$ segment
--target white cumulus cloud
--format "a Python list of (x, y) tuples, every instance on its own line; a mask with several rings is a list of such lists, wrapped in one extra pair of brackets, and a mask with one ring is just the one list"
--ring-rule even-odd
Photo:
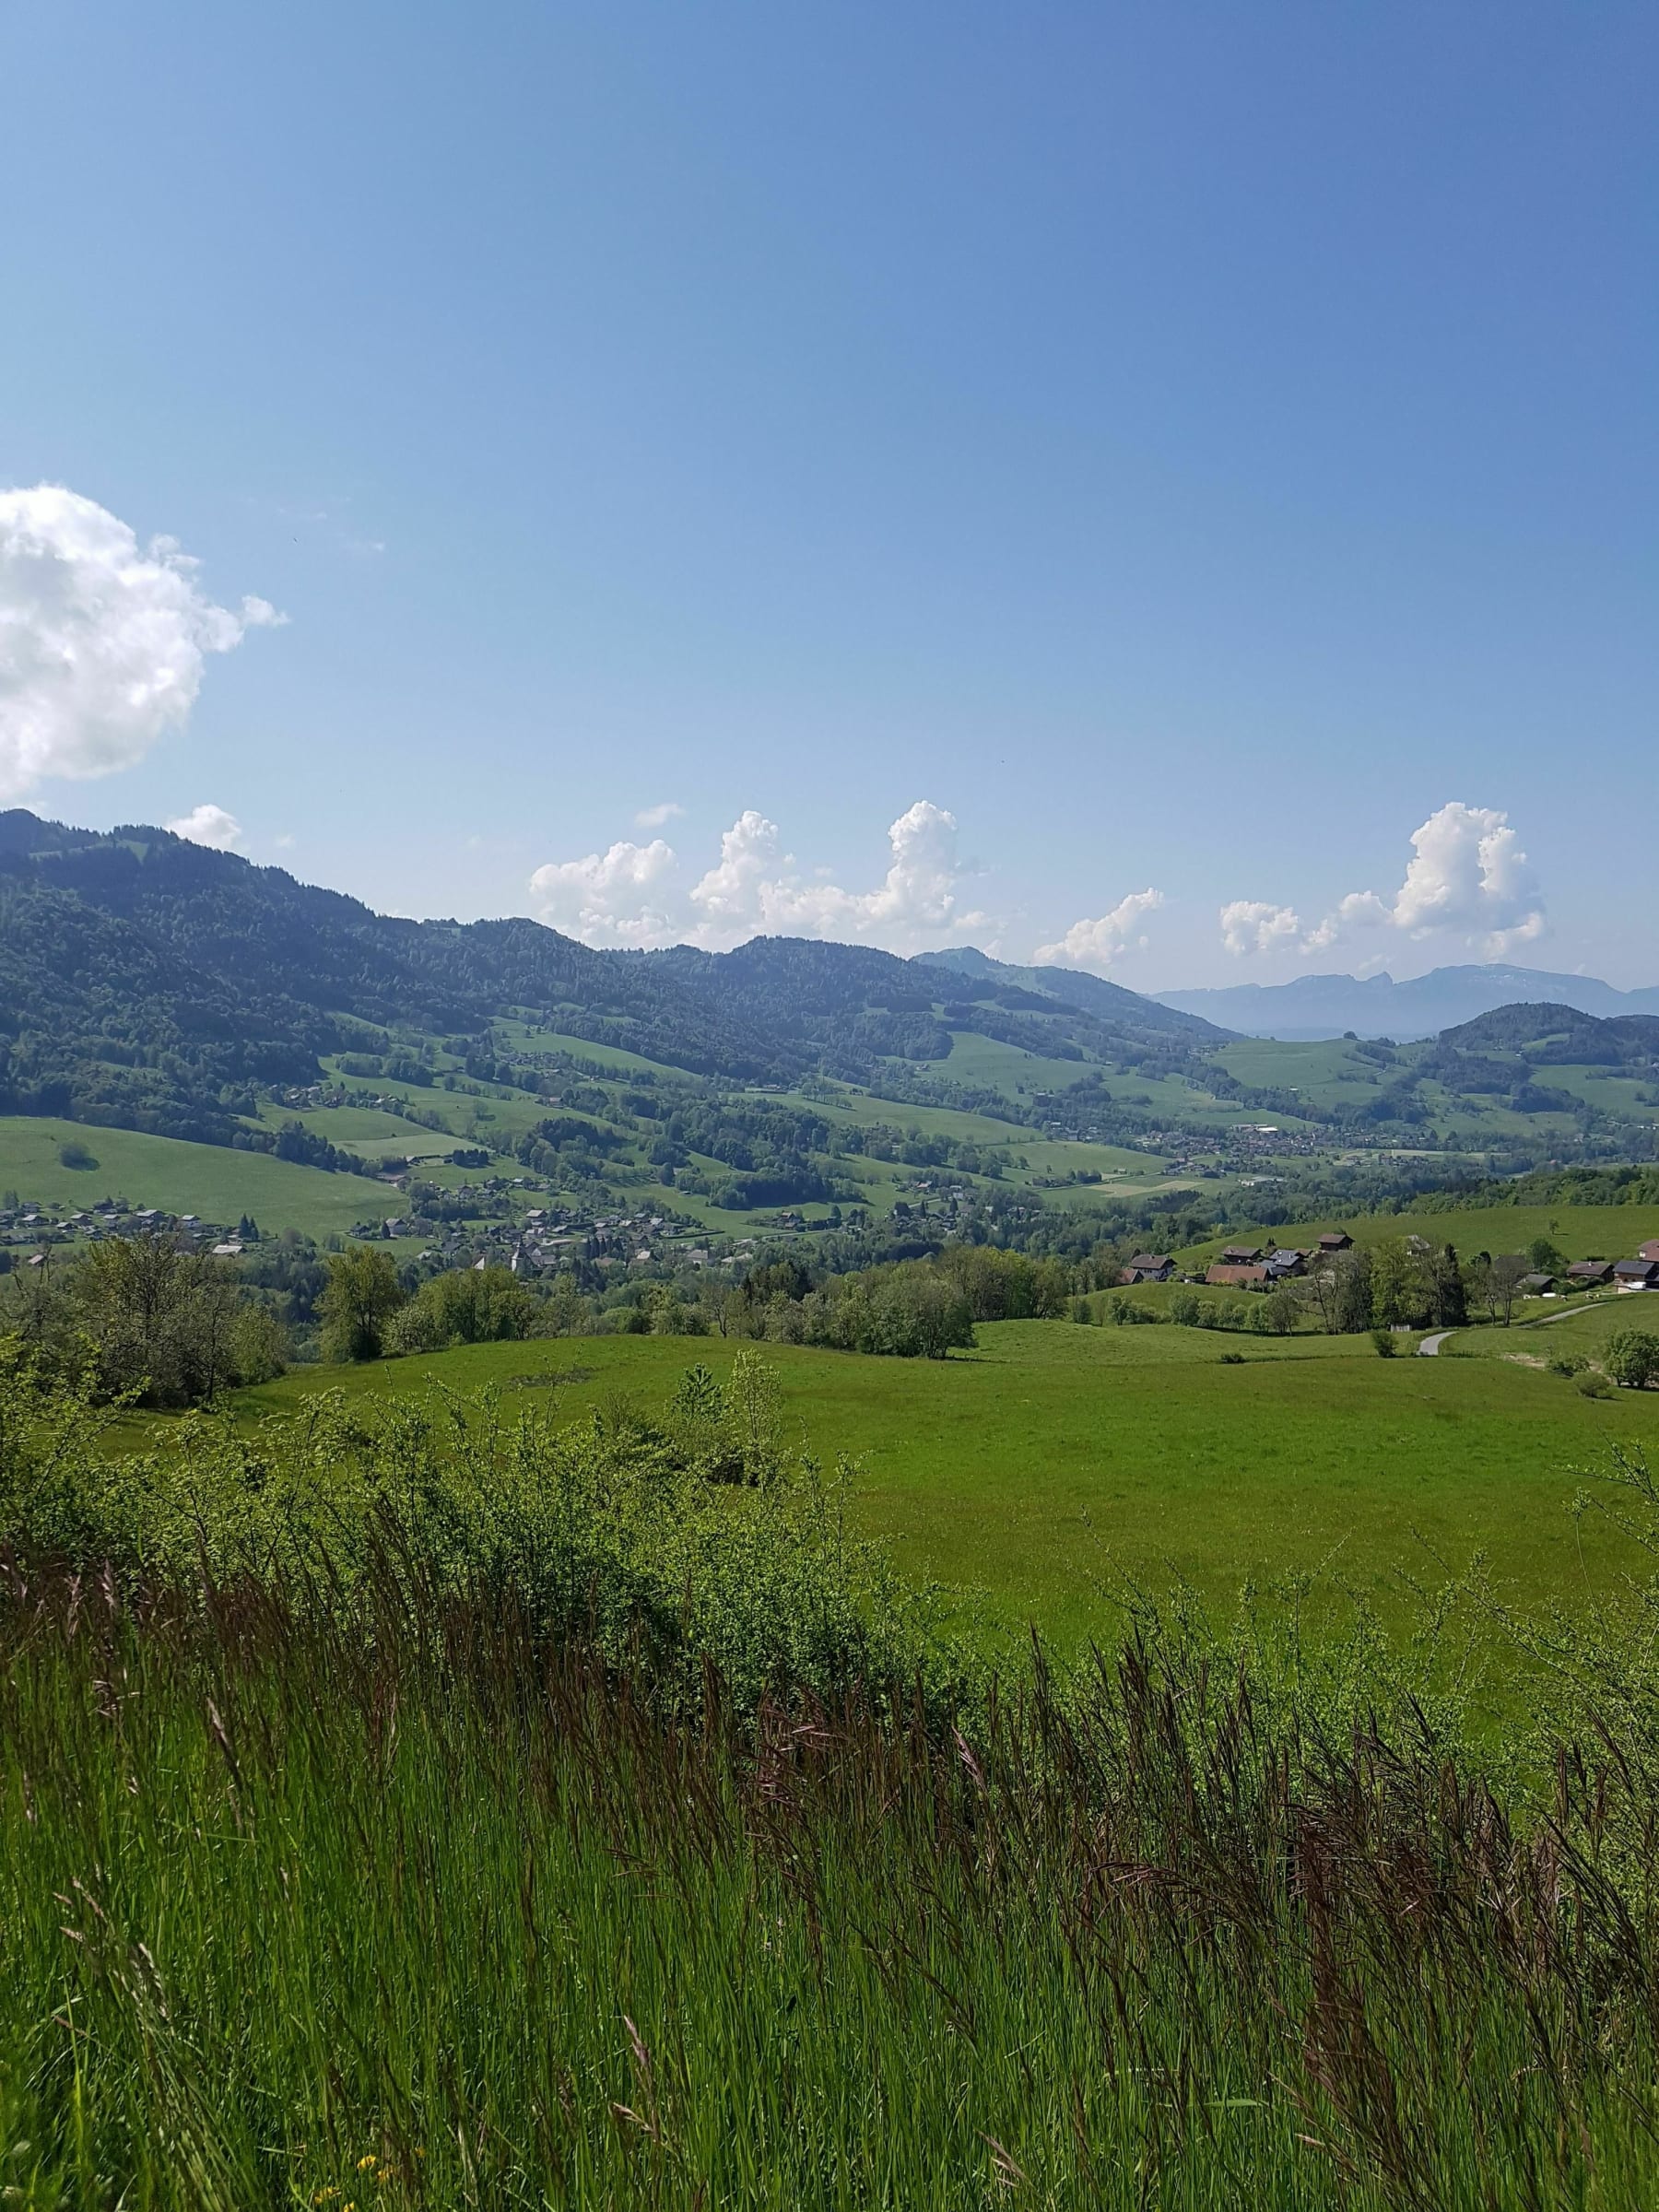
[(1265, 953), (1297, 943), (1302, 926), (1294, 908), (1266, 901), (1237, 900), (1222, 907), (1219, 915), (1224, 947), (1235, 957)]
[(235, 611), (214, 604), (197, 587), (195, 561), (167, 537), (142, 546), (129, 525), (94, 501), (58, 486), (0, 490), (0, 800), (18, 798), (47, 776), (88, 780), (135, 765), (166, 732), (183, 726), (198, 694), (206, 654), (232, 650), (250, 629), (286, 620), (264, 599), (246, 596)]
[(958, 823), (950, 813), (924, 800), (917, 802), (888, 827), (888, 867), (879, 882), (866, 890), (847, 889), (820, 868), (806, 872), (783, 845), (780, 827), (756, 809), (746, 809), (722, 836), (719, 858), (685, 888), (679, 884), (677, 856), (661, 838), (644, 845), (623, 841), (580, 860), (545, 865), (530, 879), (539, 917), (592, 945), (659, 945), (681, 941), (721, 949), (759, 934), (866, 940), (903, 952), (986, 921), (962, 902), (961, 886), (971, 873), (958, 853)]
[(242, 827), (235, 817), (219, 806), (203, 802), (185, 815), (169, 821), (163, 826), (176, 836), (216, 850), (224, 851), (231, 849), (242, 840)]
[(671, 820), (682, 817), (686, 809), (679, 802), (666, 801), (641, 809), (634, 817), (635, 826), (644, 829), (660, 829)]
[(818, 874), (804, 880), (794, 856), (783, 852), (779, 826), (749, 809), (723, 835), (721, 859), (690, 891), (700, 943), (733, 943), (757, 934), (877, 940), (889, 949), (908, 952), (943, 935), (983, 923), (983, 914), (962, 908), (959, 888), (969, 872), (959, 857), (957, 818), (929, 801), (918, 800), (888, 827), (889, 865), (882, 881), (869, 891), (852, 891)]
[(1065, 965), (1088, 969), (1104, 969), (1133, 945), (1143, 948), (1148, 941), (1140, 928), (1143, 919), (1164, 905), (1164, 894), (1149, 887), (1143, 891), (1128, 894), (1110, 912), (1096, 919), (1079, 919), (1054, 943), (1038, 947), (1033, 960), (1040, 965)]
[(594, 852), (580, 859), (542, 865), (530, 877), (530, 888), (539, 919), (590, 945), (646, 947), (672, 941), (676, 929), (665, 901), (677, 856), (665, 841), (655, 838), (647, 846), (619, 840), (602, 854)]
[(1440, 807), (1413, 835), (1414, 854), (1386, 917), (1392, 925), (1418, 939), (1441, 931), (1458, 932), (1497, 958), (1542, 934), (1545, 924), (1544, 906), (1528, 860), (1504, 811), (1452, 802)]
[(1490, 959), (1500, 959), (1541, 935), (1546, 926), (1545, 905), (1533, 869), (1505, 811), (1453, 801), (1440, 806), (1412, 835), (1413, 853), (1399, 887), (1391, 896), (1366, 889), (1348, 893), (1318, 924), (1304, 931), (1293, 907), (1240, 900), (1221, 909), (1222, 937), (1228, 951), (1241, 955), (1295, 947), (1304, 953), (1321, 952), (1364, 931), (1393, 930), (1416, 941), (1450, 937)]

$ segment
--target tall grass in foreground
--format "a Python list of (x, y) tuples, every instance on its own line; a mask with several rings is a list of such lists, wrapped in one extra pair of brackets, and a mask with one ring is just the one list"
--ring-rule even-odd
[(1659, 2197), (1653, 1903), (1639, 1848), (1653, 1812), (1617, 1742), (1560, 1757), (1554, 1812), (1520, 1837), (1492, 1797), (1429, 1747), (1360, 1732), (1324, 1744), (1195, 1658), (1133, 1643), (1060, 1700), (1038, 1669), (1011, 1702), (990, 1694), (970, 1736), (852, 1693), (729, 1713), (715, 1677), (676, 1720), (629, 1666), (542, 1633), (501, 1597), (372, 1571), (347, 1595), (296, 1606), (251, 1580), (124, 1597), (115, 1578), (13, 1574), (0, 1602), (0, 2176), (6, 2201), (41, 2206), (1638, 2206)]

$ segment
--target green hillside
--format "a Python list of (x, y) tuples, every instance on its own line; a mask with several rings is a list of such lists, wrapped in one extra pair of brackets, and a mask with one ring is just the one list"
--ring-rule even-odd
[[(195, 1214), (211, 1222), (232, 1225), (250, 1213), (267, 1233), (289, 1226), (319, 1240), (363, 1219), (382, 1219), (401, 1210), (399, 1192), (359, 1176), (333, 1173), (261, 1155), (122, 1130), (94, 1129), (60, 1120), (0, 1117), (0, 1186), (32, 1201), (85, 1210), (107, 1195), (127, 1197), (135, 1206)], [(83, 1147), (98, 1163), (93, 1168), (65, 1168), (58, 1156), (65, 1146)]]

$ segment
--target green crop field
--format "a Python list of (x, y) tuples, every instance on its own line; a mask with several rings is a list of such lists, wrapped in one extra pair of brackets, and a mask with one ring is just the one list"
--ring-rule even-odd
[[(1378, 1359), (1366, 1338), (1244, 1339), (1173, 1327), (1083, 1329), (1067, 1322), (983, 1324), (977, 1352), (935, 1365), (774, 1347), (791, 1419), (819, 1455), (853, 1454), (864, 1464), (853, 1509), (860, 1525), (886, 1539), (909, 1574), (943, 1579), (1009, 1630), (1032, 1618), (1062, 1642), (1110, 1630), (1116, 1616), (1101, 1591), (1126, 1579), (1164, 1587), (1177, 1575), (1222, 1602), (1245, 1580), (1330, 1567), (1393, 1615), (1409, 1612), (1399, 1574), (1437, 1582), (1485, 1550), (1495, 1576), (1527, 1603), (1573, 1596), (1630, 1562), (1577, 1534), (1565, 1508), (1583, 1470), (1605, 1463), (1613, 1445), (1659, 1447), (1659, 1393), (1588, 1401), (1557, 1378), (1492, 1359)], [(485, 1347), (361, 1369), (302, 1371), (241, 1397), (241, 1417), (295, 1407), (318, 1388), (339, 1387), (357, 1398), (498, 1382), (575, 1418), (624, 1391), (649, 1406), (697, 1359), (723, 1373), (735, 1348), (716, 1339), (604, 1338)]]
[[(398, 1212), (401, 1202), (397, 1191), (358, 1175), (336, 1173), (220, 1147), (37, 1117), (0, 1117), (0, 1187), (16, 1190), (27, 1200), (87, 1208), (106, 1195), (124, 1196), (135, 1206), (198, 1215), (206, 1220), (233, 1225), (246, 1211), (267, 1230), (291, 1226), (317, 1238)], [(67, 1142), (84, 1147), (97, 1161), (96, 1169), (67, 1169), (59, 1163), (59, 1148)]]

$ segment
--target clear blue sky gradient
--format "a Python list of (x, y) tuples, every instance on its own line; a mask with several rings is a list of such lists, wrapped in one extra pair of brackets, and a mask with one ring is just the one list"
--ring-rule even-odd
[[(1168, 901), (1114, 974), (1141, 988), (1281, 977), (1349, 957), (1229, 959), (1215, 919), (1223, 900), (1260, 897), (1315, 917), (1348, 890), (1398, 888), (1415, 827), (1448, 799), (1507, 809), (1544, 887), (1551, 930), (1519, 959), (1659, 982), (1659, 639), (1654, 594), (1659, 510), (1659, 15), (1651, 5), (862, 6), (294, 0), (259, 10), (202, 0), (12, 0), (0, 17), (0, 483), (62, 482), (198, 555), (216, 595), (265, 594), (292, 618), (211, 665), (192, 726), (126, 774), (34, 793), (37, 809), (106, 824), (221, 803), (247, 826), (247, 852), (407, 913), (527, 912), (530, 870), (631, 836), (637, 808), (681, 801), (668, 836), (698, 873), (740, 808), (771, 815), (801, 859), (862, 888), (882, 871), (887, 824), (918, 797), (952, 809), (1010, 956), (1152, 884)], [(1397, 974), (1470, 955), (1439, 939), (1379, 947)]]

